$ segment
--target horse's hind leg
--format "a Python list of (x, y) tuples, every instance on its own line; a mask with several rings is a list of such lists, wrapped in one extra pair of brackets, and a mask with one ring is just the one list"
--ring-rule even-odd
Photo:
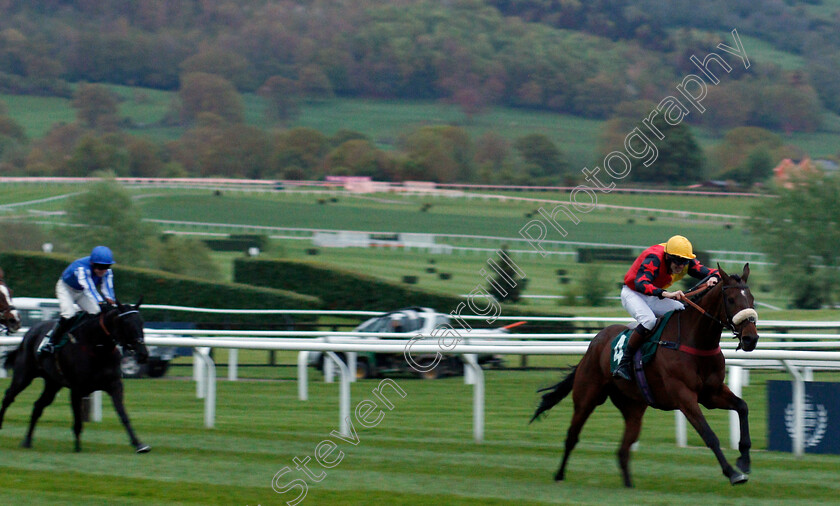
[(570, 455), (578, 442), (580, 433), (585, 423), (595, 408), (606, 400), (606, 396), (602, 390), (603, 387), (593, 382), (582, 388), (579, 393), (577, 389), (573, 392), (574, 408), (574, 413), (567, 434), (562, 462), (558, 470), (555, 475), (555, 481), (561, 481), (564, 479), (566, 466)]
[(646, 404), (633, 402), (624, 398), (620, 400), (618, 397), (613, 397), (613, 402), (620, 409), (625, 421), (625, 428), (620, 446), (618, 452), (618, 458), (623, 477), (625, 487), (633, 487), (629, 469), (630, 447), (636, 442), (641, 431), (643, 415), (646, 409)]
[(0, 429), (2, 425), (7, 408), (13, 403), (17, 395), (29, 386), (33, 380), (35, 376), (31, 374), (18, 373), (16, 372), (10, 385), (5, 392), (0, 410)]
[(43, 412), (44, 408), (52, 403), (57, 393), (62, 386), (55, 381), (45, 380), (44, 390), (41, 395), (34, 404), (27, 433), (20, 445), (25, 448), (31, 448), (33, 435), (36, 424)]
[(132, 445), (135, 447), (137, 453), (145, 453), (151, 450), (150, 446), (142, 443), (135, 434), (124, 406), (123, 399), (123, 386), (121, 381), (117, 380), (108, 391), (118, 415), (128, 434)]

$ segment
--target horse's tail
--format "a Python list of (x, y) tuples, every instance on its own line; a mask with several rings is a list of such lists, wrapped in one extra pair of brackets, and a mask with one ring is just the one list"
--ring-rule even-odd
[(15, 360), (19, 351), (20, 351), (20, 347), (7, 351), (4, 356), (3, 367), (8, 370), (13, 369), (15, 364)]
[(531, 423), (544, 413), (549, 410), (564, 399), (572, 390), (577, 366), (573, 366), (569, 374), (561, 381), (554, 385), (538, 390), (538, 392), (549, 391), (543, 395), (542, 399), (534, 414), (529, 422)]

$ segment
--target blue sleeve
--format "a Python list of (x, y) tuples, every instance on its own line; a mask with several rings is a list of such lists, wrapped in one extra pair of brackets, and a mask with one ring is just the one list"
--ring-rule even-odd
[(81, 266), (75, 269), (76, 279), (86, 295), (98, 304), (104, 302), (104, 299), (95, 286), (92, 275), (89, 269)]
[(109, 268), (103, 278), (101, 288), (104, 295), (113, 301), (116, 301), (113, 282), (113, 271)]

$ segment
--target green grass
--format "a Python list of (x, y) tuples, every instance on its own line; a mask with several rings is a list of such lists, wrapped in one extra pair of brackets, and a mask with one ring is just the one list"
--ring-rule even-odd
[[(744, 49), (751, 63), (762, 63), (775, 65), (786, 71), (801, 70), (805, 65), (805, 60), (800, 56), (789, 52), (777, 50), (771, 43), (764, 40), (739, 33), (739, 37), (743, 43)], [(732, 38), (730, 35), (724, 42), (732, 46)]]
[(0, 99), (6, 104), (7, 114), (22, 126), (27, 136), (31, 139), (37, 139), (43, 137), (55, 124), (64, 123), (73, 123), (76, 119), (75, 111), (70, 106), (70, 100), (54, 97), (41, 97), (17, 95), (8, 95), (0, 94)]
[[(403, 232), (520, 237), (519, 231), (537, 215), (526, 216), (541, 207), (549, 213), (558, 203), (568, 203), (568, 197), (562, 196), (551, 202), (531, 202), (511, 200), (483, 199), (383, 196), (378, 200), (369, 197), (339, 196), (332, 202), (318, 194), (288, 194), (236, 195), (230, 192), (220, 196), (209, 194), (158, 192), (159, 197), (138, 200), (146, 218), (248, 225), (384, 232)], [(674, 222), (646, 211), (607, 210), (576, 214), (581, 222), (575, 225), (561, 213), (557, 221), (569, 234), (565, 237), (552, 228), (545, 238), (551, 240), (641, 245), (667, 239), (678, 230), (706, 249), (720, 249), (740, 251), (754, 251), (751, 238), (735, 228), (726, 228), (724, 223), (711, 224)], [(716, 205), (725, 200), (705, 197), (705, 210), (718, 212)], [(636, 196), (636, 206), (655, 207), (656, 199)], [(632, 203), (632, 195), (615, 201)], [(426, 213), (420, 210), (424, 203), (432, 205)], [(735, 211), (749, 212), (739, 205)], [(667, 207), (676, 206), (672, 199)], [(696, 208), (704, 207), (696, 200)]]
[[(520, 229), (536, 216), (532, 214), (538, 206), (550, 211), (557, 202), (568, 202), (568, 194), (545, 192), (510, 192), (506, 196), (542, 199), (550, 202), (531, 202), (507, 199), (409, 197), (390, 194), (359, 196), (336, 194), (334, 203), (330, 195), (302, 193), (247, 193), (228, 191), (217, 197), (208, 190), (190, 191), (152, 188), (131, 190), (145, 217), (150, 218), (230, 224), (323, 229), (429, 233), (518, 238)], [(312, 247), (311, 240), (272, 240), (266, 257), (300, 258), (317, 261), (399, 282), (408, 274), (418, 276), (418, 287), (447, 293), (464, 294), (485, 283), (479, 272), (487, 260), (504, 243), (503, 239), (452, 239), (439, 239), (455, 246), (479, 249), (446, 254), (371, 248), (319, 248), (316, 257), (305, 254)], [(754, 251), (755, 246), (739, 225), (727, 229), (724, 223), (708, 224), (669, 220), (648, 211), (596, 210), (579, 216), (581, 222), (574, 226), (562, 215), (560, 221), (568, 231), (567, 241), (624, 244), (643, 246), (663, 241), (677, 232), (690, 237), (698, 250)], [(586, 267), (577, 263), (574, 255), (542, 257), (535, 253), (514, 253), (514, 259), (526, 273), (529, 283), (526, 294), (565, 295), (589, 275)], [(746, 215), (755, 204), (770, 201), (766, 199), (609, 194), (600, 196), (598, 200), (615, 205), (654, 207)], [(0, 192), (0, 203), (24, 202), (81, 191), (79, 185), (56, 185), (51, 192), (31, 185), (5, 185)], [(761, 266), (753, 265), (754, 284), (759, 302), (785, 306), (785, 295), (766, 291), (771, 273)], [(285, 236), (289, 233), (253, 229), (190, 227), (162, 225), (162, 229), (203, 232), (250, 233)], [(35, 216), (28, 211), (59, 211), (66, 206), (66, 200), (54, 200), (16, 209), (14, 214)], [(602, 264), (600, 276), (615, 282), (609, 284), (611, 291), (622, 278), (627, 264)], [(216, 255), (224, 279), (232, 280), (231, 260), (242, 253)], [(550, 311), (558, 309), (557, 300), (529, 300), (527, 306)], [(508, 241), (510, 250), (533, 251), (528, 243)], [(566, 269), (571, 282), (560, 285), (556, 269)], [(553, 228), (549, 228), (547, 240), (564, 239)], [(439, 273), (451, 273), (451, 280), (441, 280)], [(724, 264), (725, 268), (739, 270), (742, 265)], [(426, 213), (420, 211), (424, 202), (432, 205)]]
[[(282, 504), (293, 495), (280, 496), (271, 489), (273, 475), (288, 465), (293, 471), (285, 478), (303, 478), (292, 459), (311, 456), (319, 442), (332, 438), (345, 456), (335, 468), (325, 469), (310, 461), (311, 470), (326, 472), (321, 482), (310, 481), (305, 504), (658, 504), (710, 504), (772, 501), (776, 504), (809, 504), (834, 501), (840, 485), (833, 477), (840, 460), (839, 456), (807, 455), (800, 460), (788, 454), (764, 451), (766, 428), (764, 382), (783, 374), (754, 372), (743, 396), (750, 405), (753, 442), (753, 472), (749, 483), (738, 488), (728, 485), (710, 451), (703, 448), (698, 435), (690, 433), (688, 449), (675, 447), (673, 414), (648, 410), (639, 450), (633, 453), (631, 463), (636, 489), (624, 490), (614, 457), (622, 425), (618, 412), (609, 403), (596, 410), (584, 429), (581, 442), (570, 459), (566, 482), (557, 485), (551, 480), (560, 458), (572, 404), (566, 399), (544, 420), (527, 426), (537, 396), (534, 391), (559, 379), (560, 371), (487, 371), (485, 442), (472, 442), (472, 389), (460, 377), (433, 381), (395, 378), (407, 397), (390, 396), (395, 406), (374, 429), (355, 425), (360, 442), (354, 446), (329, 436), (337, 426), (337, 385), (311, 380), (309, 402), (297, 401), (293, 368), (274, 368), (281, 381), (219, 381), (216, 428), (202, 428), (202, 401), (195, 399), (193, 382), (176, 379), (126, 381), (127, 408), (141, 439), (153, 447), (151, 454), (135, 456), (113, 411), (106, 404), (103, 423), (86, 423), (82, 453), (73, 454), (67, 391), (46, 411), (36, 431), (33, 450), (18, 449), (37, 386), (23, 393), (9, 410), (0, 438), (0, 447), (6, 456), (0, 467), (0, 500), (7, 504)], [(352, 406), (372, 395), (378, 379), (352, 384)], [(706, 412), (721, 441), (728, 441), (726, 412)], [(577, 359), (545, 358), (559, 365)], [(734, 461), (735, 450), (724, 451)]]

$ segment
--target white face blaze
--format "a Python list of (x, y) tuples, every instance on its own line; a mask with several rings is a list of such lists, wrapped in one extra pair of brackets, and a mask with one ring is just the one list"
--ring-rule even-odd
[[(12, 300), (11, 295), (7, 286), (0, 284), (0, 292), (5, 298), (8, 304), (12, 306)], [(20, 318), (17, 310), (12, 310), (11, 312), (15, 319), (19, 320)]]
[(732, 321), (733, 325), (738, 325), (743, 322), (751, 318), (753, 322), (757, 322), (757, 313), (755, 309), (751, 308), (747, 308), (738, 312), (732, 317)]

